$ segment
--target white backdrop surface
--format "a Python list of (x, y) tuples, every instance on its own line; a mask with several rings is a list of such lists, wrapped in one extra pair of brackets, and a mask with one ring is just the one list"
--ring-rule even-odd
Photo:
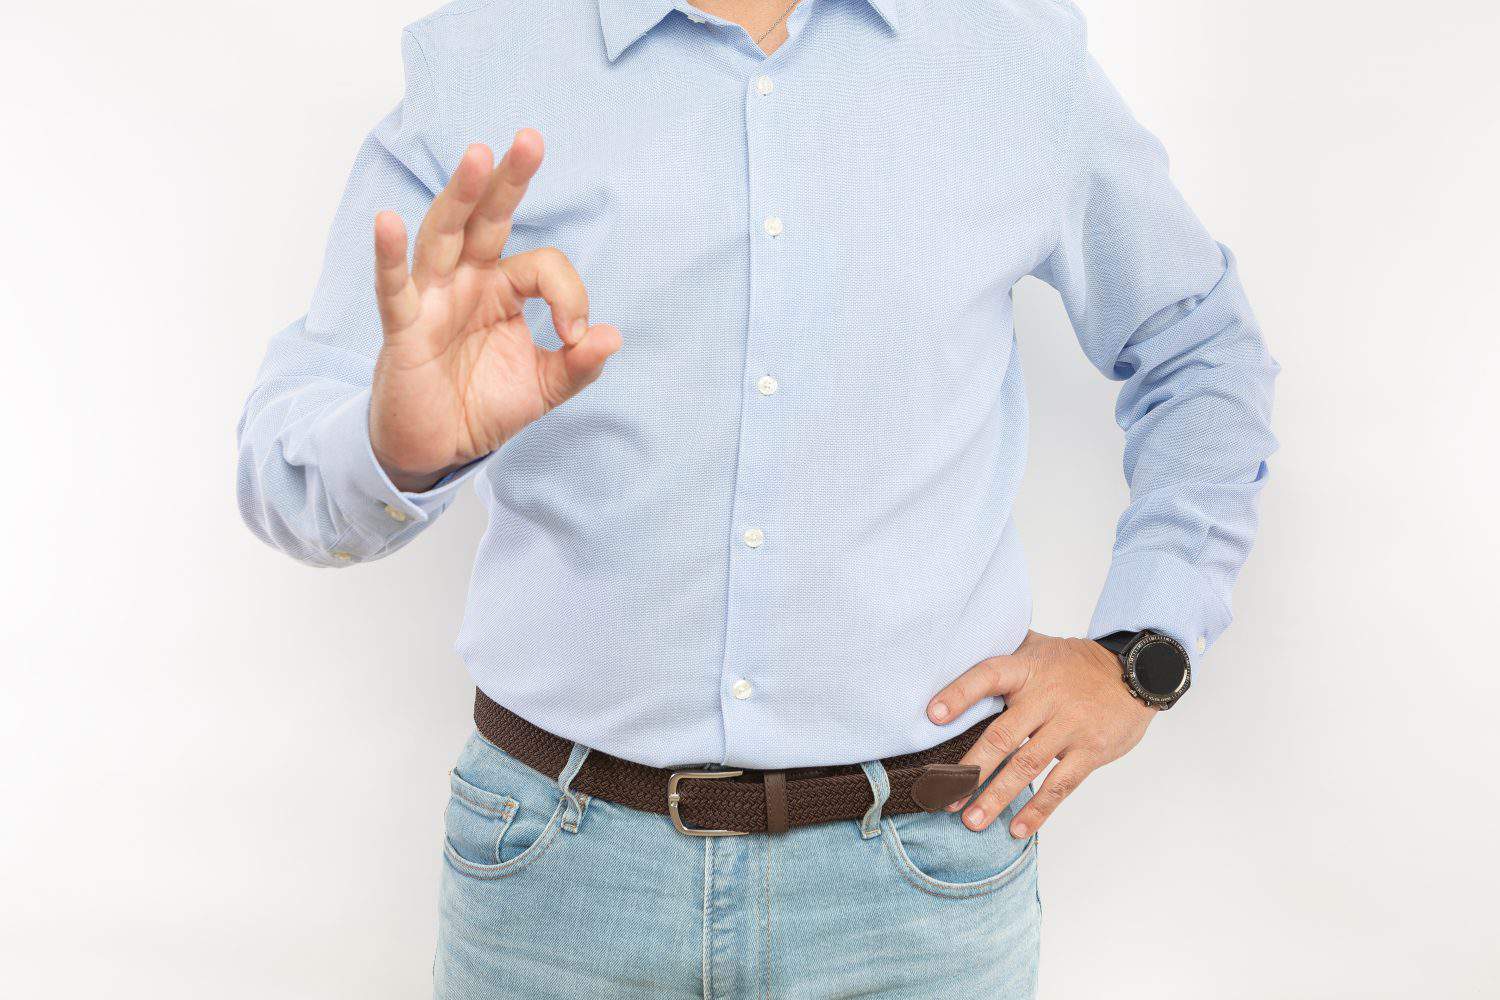
[[(314, 572), (259, 546), (237, 521), (233, 493), (233, 426), (268, 337), (306, 308), (335, 202), (362, 134), (400, 97), (399, 30), (433, 0), (81, 3), (12, 10), (0, 39), (5, 237), (0, 243), (1, 419), (8, 451), (0, 472), (0, 680), (0, 995), (22, 997), (403, 999), (428, 994), (446, 770), (467, 733), (470, 686), (451, 648), (482, 517), (472, 494), (396, 558), (344, 572)], [(1142, 119), (1172, 151), (1175, 178), (1215, 235), (1233, 248), (1282, 373), (1261, 540), (1236, 591), (1236, 623), (1212, 654), (1185, 704), (1155, 725), (1140, 749), (1087, 782), (1043, 832), (1044, 998), (1480, 997), (1500, 995), (1496, 765), (1500, 328), (1496, 315), (1497, 10), (1491, 3), (1091, 0), (1092, 47)], [(1018, 514), (1034, 574), (1037, 629), (1066, 634), (1086, 625), (1125, 496), (1110, 386), (1082, 360), (1054, 294), (1032, 282), (1018, 289), (1019, 321), (1033, 407), (1033, 454)]]

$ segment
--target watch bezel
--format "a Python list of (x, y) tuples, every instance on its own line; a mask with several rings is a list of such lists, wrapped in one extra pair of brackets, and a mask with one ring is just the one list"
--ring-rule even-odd
[[(1120, 658), (1124, 681), (1135, 696), (1147, 704), (1164, 710), (1173, 706), (1191, 686), (1191, 660), (1184, 646), (1169, 635), (1148, 630), (1139, 633)], [(1166, 694), (1155, 694), (1144, 688), (1136, 673), (1136, 666), (1141, 652), (1149, 646), (1158, 643), (1167, 644), (1177, 651), (1183, 665), (1182, 679), (1174, 690)]]

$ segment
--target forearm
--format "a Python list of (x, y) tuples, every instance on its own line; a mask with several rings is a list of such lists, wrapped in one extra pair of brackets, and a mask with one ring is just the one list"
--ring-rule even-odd
[(1231, 588), (1251, 548), (1257, 525), (1256, 499), (1267, 475), (1266, 461), (1277, 446), (1270, 425), (1273, 385), (1279, 367), (1268, 352), (1241, 284), (1233, 257), (1226, 249), (1224, 271), (1216, 284), (1145, 323), (1120, 351), (1118, 364), (1128, 371), (1116, 407), (1117, 422), (1126, 431), (1124, 469), (1132, 500), (1119, 521), (1110, 574), (1089, 630), (1091, 636), (1150, 627), (1175, 636), (1195, 657), (1213, 643), (1229, 624)]

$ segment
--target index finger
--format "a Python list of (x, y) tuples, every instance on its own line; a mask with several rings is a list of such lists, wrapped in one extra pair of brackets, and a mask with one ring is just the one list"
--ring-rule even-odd
[(493, 160), (491, 151), (482, 144), (473, 144), (466, 149), (447, 184), (434, 200), (420, 226), (416, 238), (412, 273), (414, 281), (421, 287), (434, 280), (443, 278), (452, 273), (462, 253), (465, 226), (485, 191)]

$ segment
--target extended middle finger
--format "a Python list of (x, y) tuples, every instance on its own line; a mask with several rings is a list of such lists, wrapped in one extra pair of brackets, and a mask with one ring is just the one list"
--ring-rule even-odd
[(463, 259), (478, 263), (488, 263), (497, 259), (510, 235), (514, 214), (526, 192), (530, 181), (541, 164), (543, 153), (542, 138), (536, 130), (528, 128), (518, 131), (509, 149), (490, 175), (488, 186), (468, 220), (464, 234)]

